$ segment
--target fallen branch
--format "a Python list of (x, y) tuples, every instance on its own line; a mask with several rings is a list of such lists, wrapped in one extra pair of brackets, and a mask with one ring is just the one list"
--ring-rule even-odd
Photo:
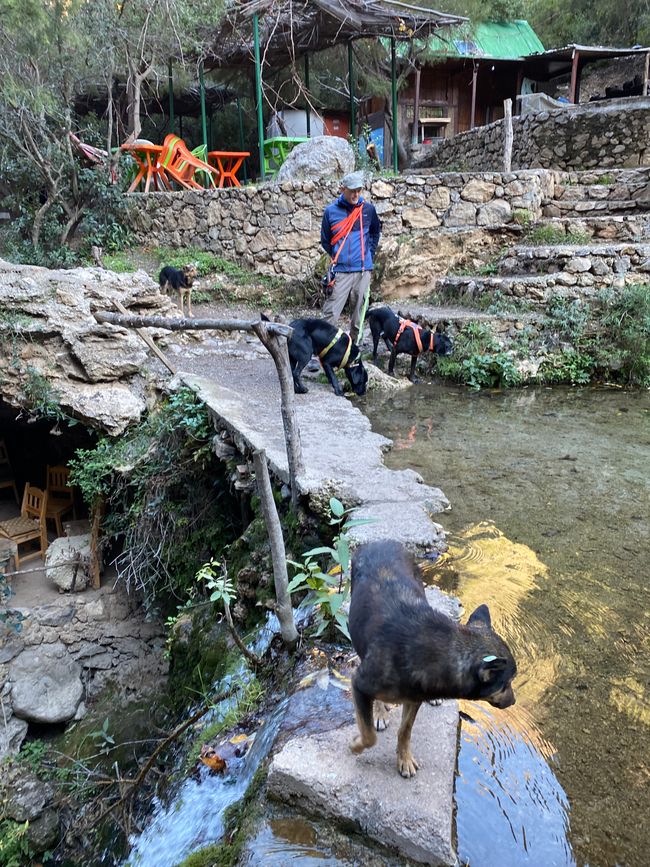
[(245, 657), (254, 668), (259, 668), (263, 666), (263, 661), (256, 655), (249, 650), (241, 639), (236, 630), (233, 622), (229, 604), (226, 598), (223, 599), (227, 625), (235, 643)]
[(176, 728), (173, 732), (158, 745), (138, 774), (134, 779), (127, 779), (119, 778), (113, 782), (120, 786), (127, 785), (132, 787), (116, 801), (101, 812), (97, 818), (91, 822), (87, 828), (91, 828), (98, 824), (119, 806), (123, 804), (136, 790), (142, 783), (161, 751), (181, 735), (187, 729), (213, 708), (215, 704), (231, 697), (235, 690), (231, 689), (219, 694), (183, 723)]

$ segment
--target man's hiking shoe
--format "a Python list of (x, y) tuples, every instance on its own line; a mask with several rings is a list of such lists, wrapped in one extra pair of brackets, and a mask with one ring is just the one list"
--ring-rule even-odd
[(318, 372), (322, 369), (319, 361), (316, 357), (312, 357), (308, 363), (306, 369), (309, 372)]

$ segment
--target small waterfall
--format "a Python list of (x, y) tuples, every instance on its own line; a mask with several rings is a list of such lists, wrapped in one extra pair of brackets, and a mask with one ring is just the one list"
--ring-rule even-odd
[[(216, 776), (201, 768), (198, 779), (186, 778), (171, 799), (164, 804), (158, 797), (154, 798), (152, 815), (144, 831), (130, 839), (131, 851), (123, 867), (173, 867), (194, 851), (219, 841), (224, 834), (224, 811), (244, 796), (257, 769), (272, 747), (287, 705), (286, 698), (276, 706), (256, 735), (252, 745), (244, 757), (230, 763), (228, 773)], [(249, 644), (249, 649), (257, 655), (262, 655), (268, 648), (274, 636), (279, 633), (279, 623), (275, 614), (269, 613), (266, 621)], [(216, 687), (217, 691), (244, 684), (253, 676), (242, 659), (236, 671), (227, 675)], [(235, 695), (216, 705), (209, 718), (211, 722), (223, 718), (237, 700)]]

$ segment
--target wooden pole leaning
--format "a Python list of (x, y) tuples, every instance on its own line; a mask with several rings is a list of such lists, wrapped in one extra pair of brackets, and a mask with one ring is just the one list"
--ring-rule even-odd
[(295, 624), (290, 594), (288, 590), (288, 576), (286, 562), (286, 552), (281, 525), (272, 491), (265, 452), (257, 449), (253, 454), (256, 482), (262, 510), (270, 542), (276, 597), (276, 613), (279, 621), (283, 642), (290, 648), (295, 647), (298, 639), (298, 633)]
[(295, 397), (287, 344), (287, 339), (278, 335), (271, 327), (278, 324), (260, 321), (254, 323), (253, 329), (274, 360), (279, 380), (281, 392), (281, 412), (284, 430), (290, 479), (291, 497), (294, 507), (298, 506), (298, 497), (299, 493), (298, 478), (304, 475), (304, 466), (300, 434), (295, 407)]
[(281, 393), (281, 413), (284, 430), (290, 481), (292, 503), (295, 507), (298, 503), (299, 491), (298, 478), (304, 475), (304, 466), (299, 428), (296, 415), (293, 382), (288, 354), (287, 341), (292, 333), (292, 327), (281, 323), (267, 322), (259, 320), (230, 320), (187, 318), (167, 318), (160, 316), (143, 316), (118, 314), (107, 312), (97, 312), (93, 315), (98, 322), (105, 322), (138, 329), (151, 327), (167, 329), (172, 331), (197, 330), (245, 331), (255, 333), (271, 355), (275, 364), (279, 380)]

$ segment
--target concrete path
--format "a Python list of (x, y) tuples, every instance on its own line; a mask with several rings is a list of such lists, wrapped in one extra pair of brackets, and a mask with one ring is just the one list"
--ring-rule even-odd
[[(392, 441), (372, 432), (369, 422), (360, 409), (364, 399), (336, 396), (329, 386), (311, 379), (309, 393), (295, 397), (306, 473), (299, 481), (302, 493), (309, 496), (313, 506), (322, 514), (329, 497), (336, 496), (348, 507), (358, 506), (355, 517), (373, 519), (373, 523), (356, 528), (350, 533), (356, 543), (389, 537), (398, 539), (421, 552), (444, 547), (443, 529), (430, 517), (450, 507), (442, 491), (424, 484), (420, 475), (411, 470), (395, 471), (384, 467), (383, 454)], [(272, 472), (286, 483), (289, 477), (280, 406), (280, 390), (274, 363), (256, 340), (220, 341), (212, 354), (198, 347), (174, 360), (178, 366), (180, 379), (197, 393), (209, 408), (218, 426), (229, 431), (240, 450), (245, 453), (255, 449), (265, 449)]]

